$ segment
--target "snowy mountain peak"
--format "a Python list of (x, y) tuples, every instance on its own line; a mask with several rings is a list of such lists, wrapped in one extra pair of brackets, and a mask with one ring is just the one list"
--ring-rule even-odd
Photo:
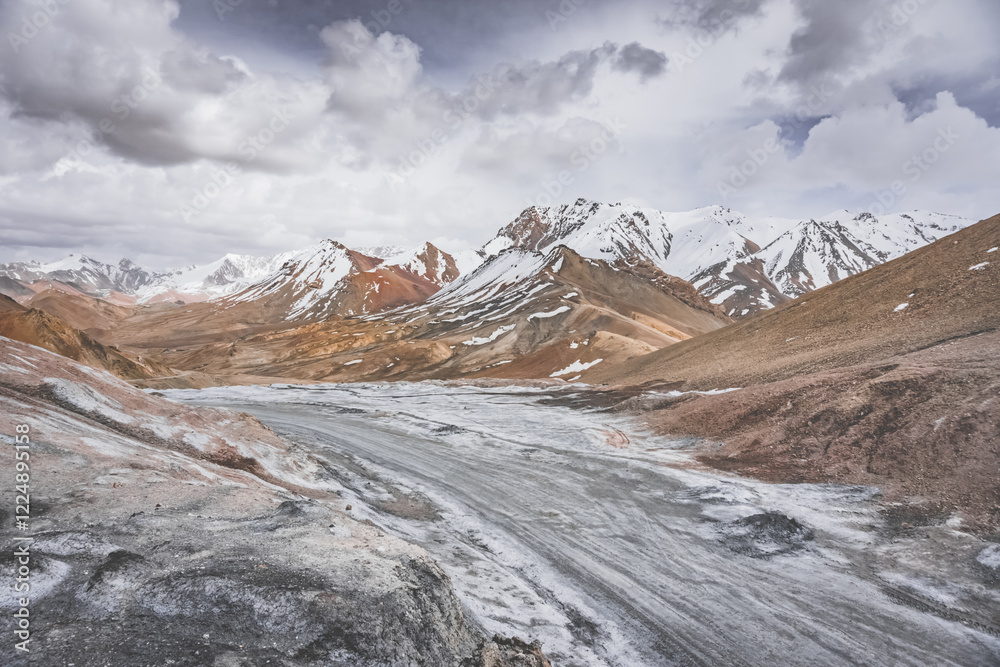
[(510, 248), (544, 252), (561, 243), (583, 256), (608, 262), (646, 260), (664, 272), (694, 282), (705, 296), (724, 306), (728, 314), (736, 316), (751, 314), (899, 256), (971, 224), (960, 218), (922, 212), (881, 216), (840, 210), (818, 219), (789, 219), (747, 216), (720, 205), (673, 213), (623, 204), (608, 205), (583, 199), (557, 207), (526, 209), (482, 249), (487, 258)]
[(429, 281), (435, 285), (442, 286), (455, 280), (459, 277), (460, 273), (455, 260), (451, 255), (441, 250), (429, 242), (418, 248), (386, 259), (384, 267), (395, 266), (414, 275)]
[(120, 292), (136, 296), (141, 303), (155, 300), (270, 299), (280, 292), (293, 314), (372, 313), (391, 304), (412, 303), (443, 287), (448, 292), (465, 289), (459, 283), (480, 283), (503, 276), (505, 281), (534, 273), (552, 250), (562, 246), (584, 258), (631, 266), (646, 262), (662, 272), (692, 282), (703, 295), (733, 317), (753, 314), (900, 256), (968, 226), (972, 221), (952, 216), (916, 211), (878, 216), (841, 209), (819, 218), (794, 219), (747, 216), (718, 204), (685, 212), (668, 212), (626, 204), (608, 204), (582, 199), (555, 207), (528, 207), (481, 249), (450, 255), (428, 242), (410, 251), (384, 246), (354, 251), (334, 239), (325, 239), (308, 248), (264, 257), (229, 254), (210, 264), (154, 275), (125, 258), (114, 266), (77, 254), (47, 265), (29, 261), (0, 266), (0, 276), (27, 283), (47, 280), (63, 282), (90, 293)]

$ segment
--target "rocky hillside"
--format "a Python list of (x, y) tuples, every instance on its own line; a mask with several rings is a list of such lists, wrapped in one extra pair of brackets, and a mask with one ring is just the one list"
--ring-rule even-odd
[(5, 301), (0, 304), (0, 336), (36, 346), (94, 368), (105, 370), (121, 378), (132, 380), (137, 380), (173, 374), (171, 370), (161, 364), (150, 359), (132, 358), (116, 349), (99, 343), (87, 334), (73, 327), (59, 318), (37, 309), (14, 308), (17, 304), (4, 297)]
[(608, 262), (583, 258), (562, 245), (545, 254), (515, 250), (503, 252), (421, 304), (362, 318), (346, 318), (184, 349), (166, 356), (172, 366), (225, 377), (248, 374), (315, 380), (405, 380), (476, 377), (577, 379), (583, 369), (630, 358), (724, 326), (729, 320), (718, 307), (708, 302), (687, 282), (667, 275), (649, 263)]
[[(138, 391), (117, 380), (41, 350), (0, 338), (0, 361), (7, 370), (0, 378), (0, 430), (11, 443), (16, 425), (28, 425), (32, 471), (39, 471), (29, 520), (32, 616), (31, 648), (43, 651), (46, 664), (152, 664), (235, 664), (307, 666), (332, 665), (419, 665), (429, 667), (549, 667), (539, 648), (516, 639), (488, 638), (466, 615), (445, 574), (424, 551), (353, 519), (339, 496), (338, 486), (317, 462), (305, 457), (250, 416), (223, 410), (191, 409)], [(13, 613), (12, 598), (0, 602), (5, 613)], [(15, 664), (8, 645), (4, 664)], [(15, 548), (8, 536), (3, 548), (9, 553)]]
[(1000, 290), (998, 282), (1000, 235), (1000, 216), (977, 224), (943, 240), (841, 282), (803, 296), (788, 305), (613, 369), (608, 367), (592, 374), (594, 381), (635, 384), (650, 381), (677, 381), (692, 389), (742, 387), (922, 349), (946, 341), (995, 330), (1000, 324), (1000, 312), (994, 307)]
[[(935, 521), (956, 511), (968, 527), (988, 531), (1000, 526), (1000, 490), (995, 473), (1000, 464), (1000, 314), (995, 307), (1000, 286), (1000, 215), (881, 266), (806, 295), (794, 303), (706, 335), (612, 367), (597, 368), (586, 377), (595, 382), (657, 386), (664, 393), (655, 401), (630, 404), (663, 433), (708, 438), (722, 446), (703, 448), (700, 458), (706, 464), (775, 481), (832, 481), (882, 487), (890, 500), (902, 502), (914, 521)], [(669, 394), (669, 390), (729, 390), (711, 395)]]

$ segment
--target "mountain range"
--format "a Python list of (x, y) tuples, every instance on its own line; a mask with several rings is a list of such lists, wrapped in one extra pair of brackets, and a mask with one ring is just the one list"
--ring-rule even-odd
[(642, 413), (656, 432), (718, 443), (698, 452), (702, 464), (783, 482), (835, 481), (884, 487), (890, 497), (926, 497), (962, 512), (971, 525), (1000, 525), (995, 483), (998, 377), (996, 372), (999, 217), (973, 224), (958, 217), (918, 212), (879, 217), (842, 211), (817, 219), (750, 218), (718, 206), (676, 214), (581, 200), (561, 207), (527, 209), (476, 251), (455, 257), (429, 243), (409, 251), (393, 248), (353, 250), (329, 239), (304, 250), (260, 258), (231, 255), (209, 265), (157, 274), (125, 261), (113, 266), (82, 257), (47, 265), (29, 262), (1, 267), (0, 335), (50, 350), (152, 390), (242, 384), (456, 380), (483, 382), (582, 382), (595, 387), (581, 402)]
[(292, 321), (313, 321), (337, 315), (369, 314), (420, 301), (509, 250), (545, 254), (560, 244), (589, 259), (628, 263), (647, 262), (665, 273), (692, 282), (700, 293), (733, 317), (746, 317), (883, 263), (968, 226), (972, 221), (936, 213), (912, 212), (878, 217), (841, 211), (814, 220), (746, 216), (719, 205), (676, 214), (621, 204), (602, 204), (581, 199), (560, 207), (527, 209), (480, 249), (452, 256), (429, 243), (413, 250), (385, 247), (351, 250), (331, 240), (304, 249), (263, 257), (230, 254), (209, 264), (159, 273), (141, 268), (126, 258), (114, 265), (75, 255), (54, 263), (22, 262), (0, 265), (0, 292), (24, 303), (33, 294), (55, 286), (64, 291), (75, 291), (125, 305), (218, 300), (230, 307), (235, 303), (270, 301), (272, 316)]

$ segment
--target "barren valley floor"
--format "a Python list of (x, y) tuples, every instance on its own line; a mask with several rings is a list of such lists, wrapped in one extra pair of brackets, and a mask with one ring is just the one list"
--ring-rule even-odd
[(564, 407), (581, 388), (473, 387), (439, 383), (246, 387), (167, 391), (172, 400), (229, 407), (251, 413), (317, 458), (340, 483), (352, 513), (428, 550), (451, 577), (464, 604), (488, 631), (541, 640), (548, 657), (559, 667), (605, 665), (983, 665), (1000, 663), (1000, 591), (992, 557), (998, 546), (957, 530), (953, 520), (926, 521), (880, 503), (877, 489), (853, 486), (768, 484), (704, 469), (693, 462), (691, 443), (652, 436), (629, 418), (598, 411)]

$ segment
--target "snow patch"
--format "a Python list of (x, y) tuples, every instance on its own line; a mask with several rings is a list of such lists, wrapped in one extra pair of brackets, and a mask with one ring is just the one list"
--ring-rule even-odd
[(480, 346), (495, 341), (501, 336), (513, 330), (516, 325), (507, 325), (499, 328), (487, 337), (474, 337), (466, 341), (463, 341), (463, 344), (469, 346)]
[(909, 303), (903, 303), (899, 305), (894, 309), (894, 312), (901, 312), (905, 310), (909, 305)]
[(977, 557), (977, 562), (986, 567), (996, 571), (1000, 569), (1000, 545), (994, 544), (985, 548)]
[(559, 371), (552, 373), (549, 377), (559, 377), (573, 373), (580, 373), (593, 367), (602, 362), (604, 359), (598, 359), (594, 361), (585, 363), (578, 360), (565, 368)]
[(343, 366), (350, 366), (358, 364), (363, 362), (365, 360), (361, 359), (357, 359), (349, 362), (344, 363)]
[(974, 271), (981, 270), (988, 266), (991, 262), (985, 262), (972, 266), (967, 270), (971, 271)]
[(534, 319), (540, 319), (551, 318), (559, 315), (572, 309), (568, 306), (562, 306), (552, 311), (548, 312), (536, 313), (528, 316), (526, 320), (530, 321)]

